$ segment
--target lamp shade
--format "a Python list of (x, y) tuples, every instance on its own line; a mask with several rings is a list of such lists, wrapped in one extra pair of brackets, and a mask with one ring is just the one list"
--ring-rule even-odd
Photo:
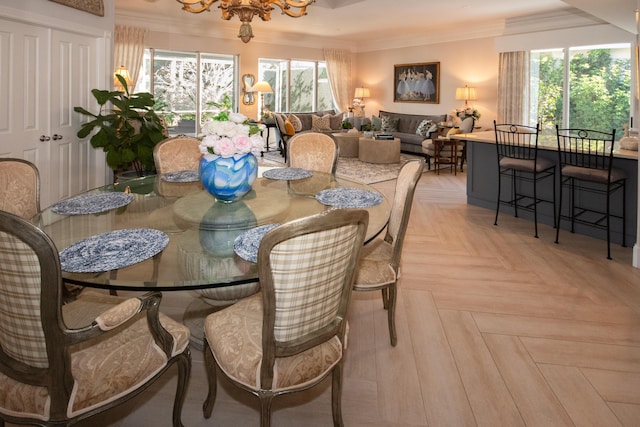
[(355, 93), (354, 98), (360, 98), (358, 99), (366, 98), (370, 97), (370, 93), (369, 88), (364, 87), (360, 87), (355, 89)]
[(249, 90), (251, 92), (273, 92), (273, 89), (268, 82), (264, 81), (258, 81), (257, 83), (252, 86)]
[(463, 101), (472, 100), (477, 100), (477, 89), (474, 87), (468, 87), (466, 84), (465, 87), (460, 88), (456, 88), (456, 100), (465, 100)]
[(114, 76), (114, 87), (116, 88), (123, 89), (122, 85), (117, 77), (117, 75), (119, 75), (124, 78), (125, 81), (129, 90), (132, 90), (132, 81), (128, 68), (123, 65), (122, 65), (115, 71)]

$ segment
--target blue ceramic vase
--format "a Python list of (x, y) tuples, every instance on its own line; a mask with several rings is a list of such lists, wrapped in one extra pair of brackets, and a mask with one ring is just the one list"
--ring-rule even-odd
[(216, 157), (212, 159), (211, 156), (205, 156), (201, 159), (199, 169), (201, 182), (204, 188), (219, 201), (226, 203), (230, 203), (239, 200), (250, 191), (253, 183), (257, 177), (258, 167), (258, 163), (256, 157), (251, 153), (235, 155), (231, 157)]

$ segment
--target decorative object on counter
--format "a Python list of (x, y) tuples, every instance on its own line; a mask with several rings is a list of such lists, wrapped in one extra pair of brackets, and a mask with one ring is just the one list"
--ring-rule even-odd
[(264, 140), (261, 135), (261, 131), (265, 126), (249, 122), (245, 115), (231, 112), (231, 100), (226, 94), (220, 103), (215, 105), (221, 110), (202, 126), (205, 136), (200, 145), (201, 151), (204, 155), (200, 161), (200, 178), (205, 189), (219, 201), (227, 203), (237, 201), (250, 191), (258, 171), (258, 164), (255, 154), (260, 153), (264, 146)]
[(624, 137), (621, 138), (619, 142), (620, 148), (623, 149), (633, 151), (638, 151), (638, 129), (629, 129), (625, 123), (623, 126), (624, 132)]
[[(306, 8), (316, 0), (254, 0), (250, 1), (224, 0), (220, 0), (218, 8), (221, 8), (222, 19), (229, 20), (234, 16), (238, 16), (242, 23), (239, 32), (238, 36), (244, 43), (248, 43), (254, 36), (252, 31), (251, 22), (254, 16), (257, 16), (264, 21), (269, 21), (271, 12), (275, 8), (271, 5), (276, 5), (282, 10), (282, 14), (285, 14), (291, 17), (300, 17), (307, 14)], [(193, 13), (200, 13), (204, 11), (210, 11), (210, 6), (219, 0), (176, 0), (183, 5), (183, 10)]]

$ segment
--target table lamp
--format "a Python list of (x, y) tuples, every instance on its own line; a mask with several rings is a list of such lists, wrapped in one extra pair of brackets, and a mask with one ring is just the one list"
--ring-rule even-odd
[(255, 92), (260, 92), (260, 121), (264, 116), (264, 92), (272, 93), (273, 89), (267, 81), (259, 81), (251, 87), (248, 91)]
[(477, 100), (477, 89), (474, 87), (469, 87), (466, 85), (461, 88), (456, 88), (456, 100), (465, 100), (465, 108), (469, 107), (468, 106), (468, 100)]
[(360, 110), (359, 114), (357, 115), (360, 117), (364, 117), (364, 111), (365, 105), (363, 104), (364, 98), (366, 98), (370, 97), (370, 93), (369, 88), (364, 87), (360, 87), (355, 89), (354, 100), (358, 103)]

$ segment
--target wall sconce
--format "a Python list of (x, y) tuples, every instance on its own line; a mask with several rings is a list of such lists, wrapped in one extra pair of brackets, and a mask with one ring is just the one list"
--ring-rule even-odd
[(365, 87), (360, 87), (355, 89), (354, 100), (354, 106), (360, 107), (356, 114), (359, 117), (364, 117), (364, 110), (365, 106), (364, 103), (364, 99), (370, 97), (370, 92), (369, 88)]
[(477, 89), (474, 87), (469, 87), (466, 85), (462, 88), (456, 88), (456, 100), (465, 100), (465, 109), (468, 105), (468, 100), (477, 100)]
[(125, 92), (125, 89), (121, 83), (117, 76), (121, 76), (125, 80), (128, 90), (131, 91), (133, 90), (132, 85), (132, 80), (128, 68), (122, 65), (114, 72), (114, 88), (119, 91)]
[(270, 93), (273, 92), (273, 89), (268, 82), (264, 81), (259, 81), (249, 89), (252, 92), (260, 92), (260, 121), (264, 116), (264, 110), (265, 106), (264, 101), (264, 93), (266, 92)]

